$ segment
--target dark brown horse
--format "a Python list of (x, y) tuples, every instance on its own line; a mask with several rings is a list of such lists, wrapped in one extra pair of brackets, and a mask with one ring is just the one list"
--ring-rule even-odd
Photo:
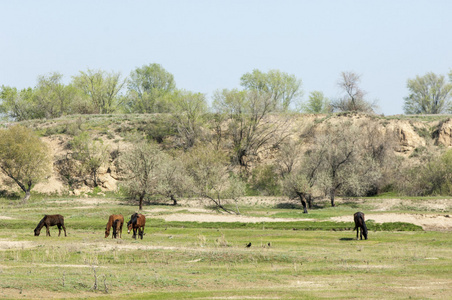
[(358, 212), (354, 214), (354, 218), (355, 226), (354, 230), (358, 231), (357, 232), (356, 235), (356, 239), (358, 239), (358, 232), (360, 229), (360, 240), (361, 238), (361, 241), (364, 234), (364, 238), (367, 240), (368, 231), (365, 222), (364, 213), (360, 212)]
[(117, 234), (119, 231), (120, 237), (121, 239), (122, 237), (122, 229), (124, 221), (124, 217), (120, 214), (118, 215), (110, 215), (105, 230), (105, 238), (107, 238), (108, 237), (110, 233), (110, 229), (113, 228), (112, 237), (113, 238), (117, 238)]
[(45, 215), (43, 219), (39, 222), (37, 226), (34, 230), (34, 235), (39, 237), (42, 227), (46, 226), (46, 236), (50, 236), (50, 232), (49, 230), (50, 226), (58, 226), (59, 232), (58, 236), (60, 236), (62, 227), (64, 230), (65, 236), (67, 236), (66, 231), (64, 224), (64, 218), (62, 215), (56, 214), (58, 215)]
[(132, 215), (130, 221), (127, 223), (128, 227), (128, 232), (129, 234), (132, 229), (133, 231), (133, 238), (136, 239), (137, 228), (138, 230), (138, 234), (141, 239), (143, 239), (143, 236), (146, 219), (144, 215), (136, 213)]

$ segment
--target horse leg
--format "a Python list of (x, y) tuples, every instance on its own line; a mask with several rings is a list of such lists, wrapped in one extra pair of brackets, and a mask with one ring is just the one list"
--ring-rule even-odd
[(63, 231), (64, 229), (65, 237), (67, 237), (66, 229), (64, 225), (62, 225)]
[(122, 240), (122, 229), (123, 225), (121, 222), (120, 229), (120, 237)]
[(61, 225), (58, 224), (57, 226), (59, 231), (58, 237), (60, 237), (61, 233)]
[(46, 227), (46, 236), (50, 236), (49, 226), (45, 225)]
[(140, 229), (140, 236), (142, 240), (143, 238), (143, 236), (144, 228), (140, 227), (139, 231)]
[(133, 228), (133, 238), (136, 239), (136, 237), (137, 229), (135, 228)]
[(360, 225), (359, 230), (360, 228), (360, 240), (362, 240), (363, 230), (363, 229)]

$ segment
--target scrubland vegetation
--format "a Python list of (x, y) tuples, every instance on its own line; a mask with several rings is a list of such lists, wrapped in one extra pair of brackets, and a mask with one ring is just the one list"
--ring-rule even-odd
[[(359, 76), (351, 72), (342, 72), (339, 84), (345, 94), (339, 99), (329, 99), (320, 92), (312, 92), (307, 103), (301, 102), (301, 80), (275, 69), (266, 73), (256, 70), (241, 77), (242, 90), (217, 90), (210, 108), (204, 94), (176, 89), (173, 76), (156, 63), (134, 70), (128, 79), (121, 79), (120, 74), (89, 70), (74, 77), (69, 85), (61, 84), (61, 74), (39, 77), (37, 87), (23, 90), (2, 86), (0, 110), (5, 120), (0, 128), (0, 293), (3, 298), (77, 298), (85, 297), (170, 299), (239, 298), (362, 298), (365, 291), (365, 298), (448, 298), (452, 297), (450, 226), (420, 225), (402, 219), (402, 214), (439, 218), (445, 222), (450, 219), (452, 186), (452, 120), (446, 115), (384, 117), (373, 113), (376, 107), (359, 87)], [(104, 228), (110, 214), (123, 214), (126, 220), (137, 210), (148, 217), (143, 240), (135, 241), (123, 231), (122, 239), (104, 239)], [(33, 237), (33, 229), (45, 213), (65, 215), (68, 238), (58, 237), (51, 228), (52, 237)], [(390, 222), (378, 222), (368, 217), (369, 241), (354, 241), (352, 214), (359, 210), (376, 217), (383, 213), (392, 213)], [(411, 95), (404, 100), (410, 112), (418, 114), (416, 102), (427, 98), (417, 96), (418, 85), (425, 77), (410, 81)], [(434, 108), (429, 113), (448, 112), (450, 86), (440, 76), (437, 82), (444, 91), (443, 106)], [(381, 207), (387, 198), (405, 198), (407, 206)], [(439, 196), (446, 202), (439, 207), (427, 205)], [(439, 77), (429, 75), (428, 85)], [(302, 115), (294, 106), (310, 113)], [(180, 219), (188, 214), (192, 219)]]

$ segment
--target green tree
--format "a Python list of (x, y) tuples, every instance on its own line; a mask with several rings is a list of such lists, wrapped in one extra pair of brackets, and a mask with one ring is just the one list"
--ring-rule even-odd
[(64, 114), (70, 114), (71, 112), (69, 108), (74, 96), (73, 91), (70, 87), (66, 86), (61, 82), (63, 77), (60, 73), (55, 72), (46, 76), (44, 75), (38, 77), (38, 83), (35, 89), (35, 94), (34, 101), (36, 104), (37, 110), (41, 118), (54, 118), (62, 116)]
[(79, 75), (73, 77), (73, 85), (81, 90), (84, 96), (88, 98), (94, 106), (97, 113), (104, 114), (112, 113), (117, 109), (119, 94), (125, 84), (125, 80), (122, 80), (120, 73), (111, 72), (111, 74), (101, 70), (96, 71), (89, 69), (85, 72), (81, 71)]
[(324, 96), (323, 92), (318, 91), (314, 91), (310, 93), (307, 103), (303, 104), (301, 108), (303, 112), (314, 114), (326, 113), (330, 112), (332, 108), (331, 107), (330, 102), (328, 98)]
[(177, 129), (179, 138), (182, 144), (185, 149), (191, 148), (195, 143), (201, 134), (201, 126), (204, 122), (204, 117), (207, 112), (207, 104), (204, 93), (195, 93), (183, 90), (177, 92), (174, 101), (175, 101), (172, 109), (174, 114), (173, 120)]
[(173, 75), (167, 71), (159, 64), (152, 64), (146, 65), (136, 69), (130, 73), (130, 77), (128, 81), (128, 105), (131, 111), (141, 113), (168, 112), (171, 108), (170, 101), (171, 103), (172, 94), (175, 90), (176, 86)]
[(248, 90), (255, 90), (267, 93), (270, 95), (272, 105), (271, 110), (286, 111), (289, 109), (290, 104), (299, 99), (302, 94), (301, 85), (302, 87), (302, 81), (298, 79), (293, 75), (277, 70), (271, 70), (267, 73), (264, 73), (257, 69), (256, 69), (249, 73), (244, 74), (241, 78), (241, 85)]
[(16, 121), (20, 121), (32, 119), (40, 117), (36, 112), (36, 106), (34, 102), (34, 92), (32, 88), (22, 89), (24, 90), (19, 91), (14, 87), (2, 86), (0, 90), (0, 113), (4, 114), (8, 117)]
[[(409, 95), (404, 100), (404, 110), (406, 114), (437, 114), (449, 112), (452, 110), (451, 102), (452, 92), (452, 83), (447, 83), (443, 75), (437, 75), (431, 72), (430, 72), (422, 76), (417, 76), (413, 79), (408, 79), (407, 83), (407, 87), (409, 91)], [(448, 75), (452, 77), (452, 73)]]
[(15, 125), (6, 129), (0, 129), (0, 167), (1, 171), (15, 182), (25, 194), (23, 201), (25, 204), (30, 197), (30, 192), (33, 186), (44, 179), (51, 173), (51, 160), (48, 146), (30, 129), (19, 125)]

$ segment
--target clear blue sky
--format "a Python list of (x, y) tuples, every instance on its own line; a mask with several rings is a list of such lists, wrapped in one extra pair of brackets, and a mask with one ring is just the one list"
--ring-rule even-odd
[(266, 72), (273, 68), (294, 75), (303, 81), (304, 100), (312, 90), (323, 91), (326, 96), (334, 98), (340, 95), (337, 83), (341, 71), (354, 71), (362, 76), (361, 87), (368, 92), (368, 100), (377, 99), (381, 114), (390, 115), (403, 113), (403, 98), (407, 95), (406, 80), (431, 71), (445, 76), (452, 67), (452, 1), (381, 0), (375, 1), (328, 0), (308, 1), (267, 1), (263, 0), (249, 1), (182, 0), (178, 1), (18, 1), (0, 0), (0, 84), (22, 88), (35, 86), (38, 76), (54, 72), (62, 73), (67, 84), (71, 77), (88, 68), (119, 72), (125, 77), (134, 69), (150, 63), (158, 63), (175, 76), (177, 87), (207, 94), (209, 98), (216, 89), (239, 88), (241, 75), (256, 69)]

